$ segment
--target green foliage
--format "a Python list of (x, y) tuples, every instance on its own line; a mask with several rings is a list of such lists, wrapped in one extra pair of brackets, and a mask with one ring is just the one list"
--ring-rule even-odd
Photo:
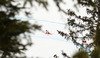
[[(69, 30), (71, 30), (69, 34), (65, 35), (64, 31), (63, 33), (62, 31), (60, 34), (64, 36), (68, 39), (72, 40), (73, 42), (77, 42), (77, 39), (85, 40), (86, 39), (91, 39), (94, 41), (91, 43), (86, 47), (91, 48), (93, 47), (96, 48), (96, 49), (93, 50), (91, 57), (96, 58), (100, 58), (99, 55), (100, 53), (99, 52), (100, 48), (97, 48), (95, 47), (100, 47), (100, 0), (77, 0), (77, 4), (74, 4), (78, 6), (79, 5), (86, 8), (86, 13), (90, 16), (83, 16), (76, 14), (73, 10), (69, 9), (66, 11), (65, 12), (62, 8), (61, 11), (64, 12), (67, 16), (68, 14), (69, 18), (67, 18), (68, 24), (73, 26), (70, 26), (74, 28)], [(81, 35), (86, 31), (90, 32), (85, 34), (83, 35), (85, 36), (79, 37), (80, 33)], [(78, 57), (81, 58), (85, 58), (87, 57), (83, 57), (86, 56), (84, 55), (85, 56), (81, 55), (82, 57)], [(77, 52), (79, 53), (75, 55), (80, 55), (80, 53), (83, 53), (81, 52)], [(76, 23), (77, 20), (81, 22)], [(78, 29), (73, 29), (76, 28), (77, 28), (78, 25)], [(74, 27), (75, 25), (76, 27)], [(57, 32), (59, 33), (59, 31)]]
[[(26, 35), (27, 36), (23, 36), (27, 38), (23, 38), (22, 36), (19, 36), (23, 34), (24, 35), (27, 31), (27, 33), (31, 32), (30, 29), (33, 30), (31, 29), (40, 30), (41, 28), (41, 26), (36, 25), (32, 25), (28, 22), (27, 21), (23, 21), (15, 19), (11, 19), (8, 17), (13, 17), (17, 14), (18, 14), (21, 9), (25, 9), (22, 7), (18, 7), (18, 5), (14, 5), (13, 3), (17, 3), (13, 0), (4, 0), (0, 1), (0, 58), (9, 58), (20, 57), (20, 55), (23, 55), (24, 58), (26, 56), (23, 54), (26, 49), (27, 51), (27, 46), (31, 46), (32, 44), (33, 43), (29, 40), (32, 39)], [(28, 41), (27, 42), (26, 44), (21, 42), (24, 40)]]
[[(47, 5), (48, 7), (48, 2), (45, 0), (34, 0), (35, 3), (36, 1), (39, 5), (43, 5), (43, 7), (47, 10), (48, 10)], [(33, 2), (32, 0), (25, 0), (25, 1), (23, 6), (24, 8), (27, 3), (28, 1), (32, 7), (33, 5), (32, 1)]]
[(31, 6), (33, 6), (32, 1), (33, 0), (25, 0), (23, 7), (25, 7), (26, 3), (29, 2)]
[(93, 51), (91, 55), (91, 58), (100, 58), (100, 47), (96, 47)]
[(59, 10), (60, 12), (61, 10), (60, 4), (65, 2), (62, 1), (64, 0), (54, 0), (55, 3)]
[(43, 5), (43, 7), (47, 10), (48, 10), (47, 5), (48, 7), (48, 2), (45, 0), (35, 0), (39, 5)]
[(96, 2), (95, 2), (92, 0), (77, 0), (77, 3), (81, 5), (90, 6), (96, 7), (94, 6), (96, 6)]
[[(19, 14), (20, 10), (26, 9), (26, 4), (29, 3), (30, 3), (31, 6), (35, 6), (33, 4), (33, 2), (39, 3), (38, 4), (43, 6), (46, 10), (48, 10), (47, 5), (48, 7), (48, 1), (44, 0), (19, 0), (21, 1), (17, 0), (4, 0), (0, 1), (0, 58), (16, 58), (21, 57), (22, 54), (22, 58), (26, 58), (25, 54), (24, 56), (23, 54), (26, 49), (27, 51), (27, 46), (33, 45), (32, 44), (32, 43), (30, 39), (30, 36), (28, 36), (24, 33), (28, 33), (32, 31), (30, 30), (41, 30), (41, 26), (35, 25), (37, 24), (32, 25), (28, 22), (27, 21), (23, 21), (15, 19), (11, 19), (10, 17), (13, 17)], [(63, 1), (61, 0), (55, 0), (55, 2), (57, 5), (61, 2)], [(30, 15), (31, 12), (25, 11), (25, 13), (27, 16)], [(18, 3), (21, 2), (19, 1), (24, 2), (23, 6), (19, 6), (21, 7), (18, 6), (22, 3)], [(27, 42), (26, 44), (21, 42), (24, 40), (28, 41)], [(24, 38), (20, 35), (25, 35)], [(59, 5), (58, 8), (60, 8)]]
[[(29, 28), (29, 23), (24, 21), (11, 20), (9, 19), (7, 20), (3, 20), (5, 21), (0, 20), (1, 21), (0, 26), (0, 31), (1, 29), (0, 34), (0, 51), (2, 51), (1, 55), (2, 54), (2, 56), (0, 56), (0, 57), (5, 58), (8, 56), (8, 57), (12, 57), (14, 55), (12, 54), (23, 53), (23, 52), (21, 51), (26, 50), (26, 46), (28, 46), (26, 43), (25, 45), (21, 42), (23, 39), (24, 38), (20, 38), (19, 35), (25, 33), (25, 32), (29, 32), (30, 26)], [(30, 43), (31, 45), (31, 42), (27, 42)]]
[(79, 51), (81, 52), (77, 52), (73, 57), (74, 58), (89, 58), (88, 53), (85, 51)]
[(32, 25), (33, 28), (34, 26), (33, 30), (38, 30), (36, 29), (41, 30), (41, 26), (39, 26), (36, 24)]

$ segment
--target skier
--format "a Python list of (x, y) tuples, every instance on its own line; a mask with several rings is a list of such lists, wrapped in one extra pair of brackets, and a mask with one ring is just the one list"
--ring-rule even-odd
[(49, 32), (48, 33), (48, 30), (47, 29), (45, 34), (53, 35)]

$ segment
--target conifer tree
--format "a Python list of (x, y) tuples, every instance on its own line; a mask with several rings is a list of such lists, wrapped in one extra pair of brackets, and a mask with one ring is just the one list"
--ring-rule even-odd
[[(99, 54), (100, 56), (100, 50), (99, 52), (100, 48), (100, 0), (76, 0), (77, 1), (77, 4), (75, 4), (76, 8), (78, 6), (86, 7), (86, 13), (90, 16), (82, 16), (75, 13), (75, 11), (73, 11), (70, 9), (69, 9), (66, 11), (65, 11), (62, 9), (60, 10), (71, 17), (67, 18), (69, 26), (70, 24), (72, 28), (73, 26), (73, 29), (68, 29), (70, 30), (70, 33), (69, 34), (65, 34), (64, 32), (59, 31), (57, 32), (63, 36), (65, 36), (66, 39), (68, 39), (72, 40), (74, 43), (81, 44), (77, 42), (77, 39), (85, 40), (86, 39), (91, 39), (94, 41), (87, 46), (89, 48), (95, 47), (94, 48), (94, 49), (90, 55), (91, 58), (100, 58)], [(73, 56), (73, 58), (77, 57), (76, 58), (82, 58), (83, 55), (83, 58), (85, 58), (86, 56), (84, 53), (84, 51), (80, 52), (79, 52)], [(83, 35), (85, 36), (79, 37), (79, 35), (84, 33), (86, 31), (90, 32), (85, 34)], [(81, 21), (77, 23), (74, 21), (77, 21), (77, 20)], [(74, 29), (74, 28), (78, 27), (78, 29)], [(82, 52), (82, 56), (80, 57), (80, 55)], [(70, 18), (73, 17), (75, 18)], [(74, 0), (72, 0), (74, 1), (76, 1)], [(88, 58), (90, 56), (87, 57)]]

